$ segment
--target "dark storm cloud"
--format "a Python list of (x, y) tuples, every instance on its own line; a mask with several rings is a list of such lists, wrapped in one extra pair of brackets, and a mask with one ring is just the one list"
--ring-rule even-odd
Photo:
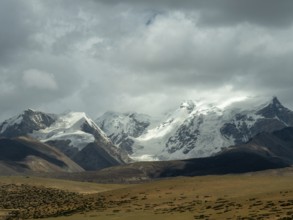
[(95, 117), (107, 110), (128, 111), (133, 110), (150, 113), (159, 113), (179, 104), (181, 100), (202, 98), (216, 100), (234, 96), (257, 95), (276, 95), (288, 105), (293, 107), (292, 93), (293, 45), (293, 1), (289, 0), (180, 0), (160, 0), (154, 1), (132, 0), (121, 1), (113, 0), (53, 0), (47, 1), (25, 0), (2, 0), (0, 4), (0, 113), (0, 119), (10, 116), (30, 107), (51, 112), (59, 112), (69, 109), (84, 111)]
[(202, 13), (202, 19), (204, 23), (225, 24), (231, 24), (239, 22), (248, 22), (261, 25), (267, 26), (271, 26), (279, 28), (283, 26), (287, 26), (292, 24), (293, 18), (292, 12), (293, 8), (293, 2), (289, 0), (283, 0), (279, 1), (271, 0), (245, 0), (235, 1), (231, 0), (217, 1), (207, 0), (202, 6), (204, 10)]
[[(229, 25), (237, 23), (246, 22), (268, 26), (272, 26), (277, 27), (291, 25), (293, 20), (293, 16), (292, 12), (293, 8), (293, 2), (290, 0), (283, 0), (279, 1), (273, 0), (216, 0), (183, 0), (179, 1), (175, 0), (158, 0), (154, 1), (134, 0), (127, 0), (119, 4), (128, 4), (133, 7), (153, 9), (159, 9), (163, 11), (174, 10), (192, 11), (196, 11), (200, 13), (202, 23), (209, 25)], [(114, 0), (103, 0), (102, 3), (115, 5), (120, 1)], [(98, 0), (94, 2), (102, 2)]]
[(0, 64), (5, 65), (15, 60), (15, 57), (18, 56), (20, 51), (29, 48), (29, 37), (31, 29), (31, 26), (27, 18), (31, 15), (30, 10), (24, 1), (14, 0), (9, 1), (1, 1), (0, 6), (0, 33), (1, 31), (0, 38)]

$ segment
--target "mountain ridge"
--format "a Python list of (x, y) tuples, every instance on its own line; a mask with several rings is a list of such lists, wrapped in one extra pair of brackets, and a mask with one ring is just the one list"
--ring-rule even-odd
[[(19, 115), (5, 121), (0, 126), (0, 136), (6, 136), (10, 137), (22, 135), (28, 135), (45, 143), (51, 144), (71, 158), (78, 161), (80, 165), (92, 170), (99, 169), (114, 165), (128, 163), (134, 160), (172, 160), (196, 158), (213, 156), (231, 146), (244, 144), (257, 134), (264, 132), (273, 132), (293, 125), (293, 112), (281, 104), (277, 97), (273, 97), (268, 100), (256, 98), (249, 98), (245, 100), (238, 100), (222, 105), (198, 101), (186, 101), (180, 104), (179, 108), (169, 114), (161, 123), (157, 123), (148, 115), (131, 112), (126, 113), (108, 112), (97, 119), (96, 123), (81, 112), (68, 112), (60, 115), (43, 113), (29, 109)], [(86, 157), (92, 157), (91, 153), (104, 155), (101, 161), (102, 166), (93, 164), (98, 162), (94, 158), (90, 159), (97, 162), (88, 162)]]
[[(252, 137), (261, 132), (270, 132), (284, 128), (284, 127), (293, 126), (293, 112), (282, 105), (276, 96), (266, 99), (257, 97), (242, 99), (237, 99), (233, 102), (222, 104), (188, 100), (180, 104), (179, 108), (168, 115), (167, 119), (162, 119), (160, 124), (156, 126), (150, 125), (144, 129), (141, 135), (137, 137), (129, 135), (123, 134), (124, 140), (128, 140), (128, 146), (131, 158), (135, 160), (160, 160), (183, 159), (211, 156), (232, 145), (245, 143)], [(112, 135), (114, 134), (106, 131), (109, 137), (113, 140)], [(103, 122), (111, 121), (111, 117)], [(111, 123), (105, 126), (111, 126)]]
[[(130, 160), (124, 151), (114, 146), (111, 141), (106, 135), (91, 119), (87, 117), (85, 113), (75, 112), (68, 112), (60, 115), (43, 113), (29, 109), (19, 115), (5, 121), (0, 126), (1, 130), (0, 137), (17, 137), (25, 135), (51, 145), (63, 152), (74, 161), (77, 162), (81, 166), (87, 169), (94, 170), (103, 168), (114, 165), (123, 164)], [(89, 162), (88, 158), (82, 158), (85, 147), (87, 152), (91, 152), (95, 155), (101, 159), (98, 161), (93, 158)]]
[(278, 169), (286, 168), (292, 171), (293, 159), (293, 127), (288, 127), (271, 133), (263, 132), (253, 138), (246, 144), (238, 145), (229, 147), (215, 155), (209, 157), (188, 159), (184, 160), (154, 161), (141, 161), (123, 165), (106, 168), (98, 171), (85, 172), (81, 173), (61, 174), (50, 174), (57, 178), (79, 180), (85, 180), (90, 182), (107, 183), (136, 183), (148, 181), (156, 179), (183, 176), (193, 176), (216, 175), (233, 174), (250, 173), (247, 175), (254, 175), (250, 172), (272, 170), (267, 172), (279, 172)]

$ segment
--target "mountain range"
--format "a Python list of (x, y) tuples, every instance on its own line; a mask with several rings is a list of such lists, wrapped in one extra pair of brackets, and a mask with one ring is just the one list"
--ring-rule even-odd
[[(281, 104), (277, 97), (272, 97), (271, 99), (265, 100), (258, 98), (249, 98), (245, 100), (232, 103), (224, 107), (220, 107), (212, 103), (191, 101), (184, 102), (174, 111), (169, 113), (165, 119), (162, 119), (160, 123), (152, 123), (151, 119), (138, 114), (132, 114), (106, 113), (97, 119), (96, 123), (100, 126), (116, 145), (126, 149), (130, 155), (135, 160), (160, 160), (185, 159), (211, 156), (232, 145), (236, 145), (246, 143), (249, 139), (262, 132), (272, 132), (287, 127), (293, 126), (293, 112)], [(129, 130), (138, 130), (134, 135)]]
[(87, 170), (94, 170), (125, 163), (130, 161), (126, 153), (113, 145), (110, 139), (105, 134), (92, 120), (87, 117), (85, 113), (75, 112), (69, 112), (59, 115), (45, 113), (28, 109), (21, 114), (5, 121), (0, 126), (0, 137), (13, 138), (23, 136), (28, 136), (47, 144), (53, 146), (77, 163), (83, 168)]
[[(264, 169), (292, 166), (293, 158), (293, 125), (293, 112), (282, 105), (276, 97), (268, 99), (250, 98), (220, 106), (215, 104), (201, 101), (184, 101), (178, 108), (162, 117), (153, 117), (143, 114), (131, 112), (127, 113), (107, 112), (94, 121), (83, 112), (68, 112), (61, 114), (50, 114), (29, 109), (18, 115), (6, 120), (0, 124), (0, 156), (0, 170), (7, 172), (41, 171), (48, 172), (76, 172), (96, 170), (119, 165), (123, 165), (121, 169), (107, 169), (111, 174), (114, 170), (129, 173), (129, 168), (137, 174), (142, 172), (141, 163), (131, 163), (137, 161), (158, 161), (144, 168), (142, 178), (171, 176), (178, 175), (196, 175), (252, 171)], [(37, 169), (36, 164), (47, 164), (40, 167), (50, 167), (47, 169)]]
[(71, 173), (53, 173), (49, 175), (50, 177), (83, 181), (102, 183), (136, 183), (161, 178), (181, 176), (223, 175), (228, 174), (246, 173), (267, 170), (274, 170), (277, 172), (287, 169), (279, 169), (282, 168), (292, 169), (293, 159), (293, 127), (289, 127), (270, 133), (264, 132), (257, 135), (245, 144), (231, 146), (213, 156), (201, 158), (195, 158), (183, 160), (155, 161), (137, 162), (118, 166), (110, 167), (98, 171)]

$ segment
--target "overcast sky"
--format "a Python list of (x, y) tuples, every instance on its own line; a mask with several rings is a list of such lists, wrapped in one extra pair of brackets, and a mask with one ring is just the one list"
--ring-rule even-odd
[(94, 118), (108, 110), (121, 111), (134, 111), (152, 114), (161, 113), (179, 105), (182, 100), (192, 99), (223, 100), (236, 97), (265, 95), (270, 96), (278, 96), (285, 106), (293, 107), (293, 0), (287, 0), (129, 0), (123, 1), (111, 0), (0, 0), (0, 121), (29, 108), (50, 112), (60, 113), (66, 110), (84, 111)]

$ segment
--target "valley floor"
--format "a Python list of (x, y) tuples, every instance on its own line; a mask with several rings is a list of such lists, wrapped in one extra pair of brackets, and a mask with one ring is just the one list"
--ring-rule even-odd
[[(95, 219), (112, 220), (117, 219), (126, 220), (145, 220), (149, 219), (156, 220), (166, 219), (170, 220), (185, 219), (267, 219), (293, 219), (293, 176), (291, 171), (281, 175), (272, 170), (271, 172), (262, 172), (254, 174), (238, 175), (213, 176), (195, 177), (181, 177), (155, 181), (148, 183), (133, 185), (114, 185), (87, 183), (82, 183), (57, 180), (52, 179), (48, 180), (32, 177), (28, 178), (20, 177), (0, 178), (0, 185), (11, 184), (23, 184), (36, 186), (38, 184), (42, 185), (46, 182), (46, 187), (58, 188), (58, 190), (66, 188), (66, 190), (83, 193), (81, 198), (87, 200), (87, 205), (85, 209), (80, 209), (74, 212), (59, 217), (43, 218), (47, 220), (62, 220)], [(1, 218), (1, 207), (0, 209), (0, 220)]]

